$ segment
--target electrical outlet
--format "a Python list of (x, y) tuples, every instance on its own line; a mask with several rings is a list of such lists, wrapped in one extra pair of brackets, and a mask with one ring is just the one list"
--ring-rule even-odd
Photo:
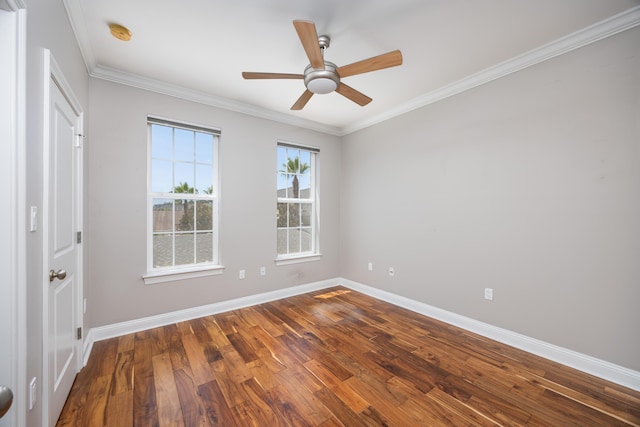
[(262, 266), (264, 267), (260, 267), (260, 274), (261, 276), (265, 276), (266, 274), (266, 267)]
[(389, 276), (393, 276), (395, 275), (395, 271), (393, 267), (389, 267)]
[(368, 269), (368, 271), (373, 271), (373, 266), (372, 262), (369, 262), (367, 267)]
[(243, 269), (241, 270), (239, 270), (239, 279), (244, 279), (245, 277), (245, 270)]
[(493, 289), (491, 288), (485, 288), (484, 291), (484, 299), (492, 301), (493, 299)]

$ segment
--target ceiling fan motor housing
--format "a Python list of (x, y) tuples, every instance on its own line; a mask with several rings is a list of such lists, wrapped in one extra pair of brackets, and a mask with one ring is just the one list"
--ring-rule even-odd
[(305, 68), (304, 75), (304, 83), (308, 90), (315, 94), (326, 94), (334, 91), (338, 86), (340, 82), (340, 78), (336, 70), (337, 66), (333, 63), (328, 61), (324, 61), (324, 69), (314, 69), (310, 64)]

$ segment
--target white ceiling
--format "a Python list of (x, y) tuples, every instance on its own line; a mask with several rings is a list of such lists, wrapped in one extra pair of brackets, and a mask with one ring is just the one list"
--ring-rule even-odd
[[(284, 0), (64, 0), (89, 73), (94, 76), (176, 95), (206, 103), (337, 134), (344, 134), (483, 82), (543, 59), (562, 50), (565, 36), (581, 31), (580, 41), (591, 33), (582, 30), (631, 8), (636, 22), (640, 0)], [(301, 74), (308, 61), (292, 23), (296, 18), (315, 22), (318, 33), (331, 36), (331, 45), (325, 54), (325, 59), (342, 66), (399, 48), (403, 53), (402, 66), (344, 78), (345, 83), (374, 99), (369, 105), (361, 107), (336, 93), (314, 96), (302, 111), (289, 111), (304, 89), (302, 80), (243, 80), (241, 71), (263, 71)], [(108, 26), (112, 22), (127, 26), (134, 33), (130, 42), (123, 42), (111, 37)]]

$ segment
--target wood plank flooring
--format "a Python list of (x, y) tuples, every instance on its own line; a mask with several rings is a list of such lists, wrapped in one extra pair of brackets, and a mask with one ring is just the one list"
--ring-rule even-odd
[(87, 366), (78, 374), (57, 426), (119, 426), (257, 426), (261, 427), (304, 426), (640, 426), (640, 393), (577, 371), (350, 290), (338, 287), (136, 333), (95, 343)]

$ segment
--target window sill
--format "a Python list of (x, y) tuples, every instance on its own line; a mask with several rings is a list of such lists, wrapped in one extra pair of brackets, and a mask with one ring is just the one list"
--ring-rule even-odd
[(180, 280), (190, 279), (222, 274), (225, 266), (217, 265), (210, 265), (210, 266), (179, 269), (164, 270), (149, 272), (142, 277), (146, 286), (147, 285), (161, 283)]
[(300, 263), (318, 261), (322, 258), (322, 254), (315, 254), (301, 255), (277, 258), (274, 263), (279, 266), (282, 265), (286, 265)]

